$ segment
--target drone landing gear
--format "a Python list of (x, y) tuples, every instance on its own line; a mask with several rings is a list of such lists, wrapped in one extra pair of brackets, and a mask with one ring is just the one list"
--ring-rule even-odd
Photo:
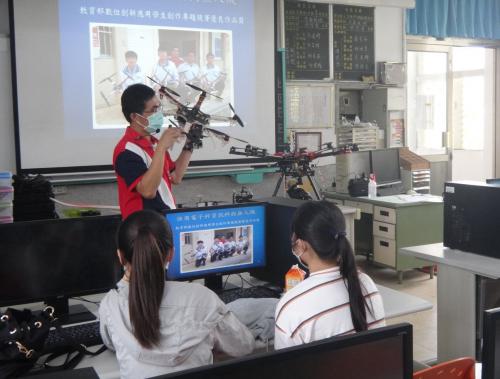
[[(287, 189), (287, 193), (289, 196), (291, 198), (303, 200), (312, 200), (312, 198), (301, 186), (303, 183), (302, 177), (299, 176), (296, 184), (292, 185), (291, 187)], [(310, 184), (313, 191), (317, 200), (322, 200), (321, 196), (316, 183), (311, 175), (307, 174), (305, 176)], [(286, 179), (286, 175), (282, 172), (279, 178), (272, 196), (276, 197), (279, 191), (284, 179)]]

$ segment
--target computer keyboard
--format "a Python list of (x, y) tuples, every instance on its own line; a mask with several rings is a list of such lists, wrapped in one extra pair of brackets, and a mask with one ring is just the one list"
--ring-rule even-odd
[(73, 341), (79, 344), (82, 344), (87, 347), (102, 344), (103, 342), (100, 334), (99, 325), (99, 321), (96, 321), (88, 323), (80, 324), (72, 326), (63, 327), (64, 335), (56, 329), (50, 330), (43, 349), (44, 353), (49, 353), (62, 346), (67, 346), (72, 342), (68, 342), (68, 338), (66, 338), (64, 334), (71, 336), (70, 337)]
[(231, 289), (223, 291), (217, 294), (221, 299), (226, 304), (241, 298), (278, 298), (281, 296), (281, 292), (261, 286), (253, 286), (255, 287), (241, 288)]

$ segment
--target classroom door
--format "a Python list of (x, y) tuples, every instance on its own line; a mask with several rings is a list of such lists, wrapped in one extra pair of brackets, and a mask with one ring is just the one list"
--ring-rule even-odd
[(495, 49), (479, 47), (453, 47), (451, 50), (452, 58), (451, 73), (452, 79), (451, 144), (450, 158), (451, 166), (451, 180), (476, 180), (481, 181), (494, 177), (495, 141), (494, 135), (495, 115)]

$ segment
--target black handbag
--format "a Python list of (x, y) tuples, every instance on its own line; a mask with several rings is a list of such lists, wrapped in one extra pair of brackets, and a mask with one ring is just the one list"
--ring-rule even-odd
[(51, 307), (47, 307), (43, 310), (38, 312), (33, 312), (29, 310), (18, 310), (10, 308), (0, 316), (0, 379), (18, 376), (24, 374), (33, 367), (39, 358), (50, 329), (56, 321), (54, 317), (54, 309)]
[[(83, 359), (84, 355), (98, 355), (107, 349), (103, 346), (95, 352), (89, 351), (70, 336), (66, 335), (59, 321), (54, 315), (54, 308), (50, 306), (41, 311), (35, 312), (26, 309), (22, 311), (10, 308), (0, 317), (0, 379), (4, 379), (21, 376), (36, 367), (39, 372), (59, 371), (73, 368)], [(65, 336), (66, 344), (57, 348), (41, 362), (37, 363), (43, 352), (44, 345), (51, 328), (56, 328), (61, 335)], [(64, 363), (57, 366), (50, 366), (49, 362), (62, 355), (66, 355)]]

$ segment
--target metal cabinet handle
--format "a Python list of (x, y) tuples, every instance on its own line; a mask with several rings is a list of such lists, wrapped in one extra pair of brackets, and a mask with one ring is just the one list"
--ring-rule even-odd
[(380, 215), (385, 216), (389, 216), (389, 212), (387, 211), (380, 211)]
[(388, 227), (380, 226), (379, 227), (379, 231), (388, 232)]
[(380, 245), (385, 247), (389, 247), (389, 243), (384, 241), (379, 241)]

